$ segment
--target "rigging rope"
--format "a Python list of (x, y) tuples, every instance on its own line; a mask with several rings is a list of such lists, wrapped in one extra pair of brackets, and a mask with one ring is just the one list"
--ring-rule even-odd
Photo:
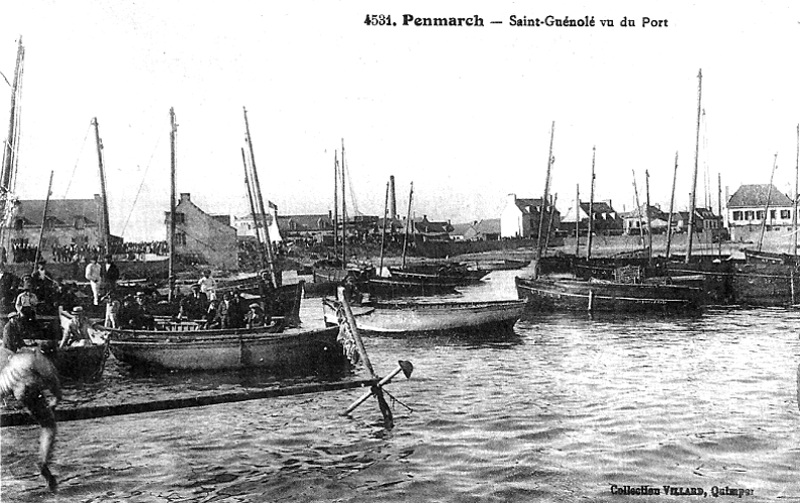
[(67, 186), (62, 199), (66, 199), (77, 168), (79, 162), (91, 129), (91, 122), (87, 127), (86, 133), (82, 143), (74, 166), (72, 172), (68, 181)]
[(142, 180), (137, 191), (128, 216), (119, 235), (124, 237), (124, 233), (130, 220), (139, 196), (143, 187), (146, 177), (147, 173), (152, 162), (153, 158), (160, 143), (160, 137), (156, 140), (156, 144), (152, 152), (149, 160), (142, 177)]

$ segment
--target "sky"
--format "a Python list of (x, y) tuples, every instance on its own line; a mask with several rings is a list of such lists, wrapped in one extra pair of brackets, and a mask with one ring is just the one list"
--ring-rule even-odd
[[(554, 128), (551, 194), (557, 194), (561, 213), (574, 206), (576, 185), (587, 202), (595, 146), (595, 200), (610, 200), (617, 211), (634, 208), (634, 176), (641, 202), (645, 201), (645, 171), (649, 172), (650, 200), (668, 210), (677, 151), (676, 209), (688, 209), (696, 149), (699, 71), (703, 74), (698, 169), (698, 204), (717, 205), (718, 175), (731, 195), (741, 184), (768, 183), (776, 154), (775, 185), (788, 194), (794, 191), (800, 99), (796, 53), (800, 43), (800, 3), (790, 1), (705, 2), (504, 1), (482, 2), (282, 1), (76, 1), (6, 0), (0, 16), (0, 72), (12, 81), (19, 36), (26, 48), (17, 193), (21, 199), (44, 199), (49, 171), (54, 171), (53, 198), (87, 198), (100, 191), (92, 119), (96, 116), (103, 141), (112, 233), (131, 241), (165, 238), (163, 213), (169, 207), (170, 107), (175, 109), (178, 125), (177, 158), (178, 188), (209, 213), (247, 214), (241, 150), (244, 145), (243, 107), (247, 108), (256, 163), (265, 197), (277, 204), (280, 215), (329, 212), (333, 206), (333, 156), (344, 147), (349, 180), (348, 211), (382, 216), (387, 178), (396, 177), (398, 214), (407, 212), (409, 184), (414, 183), (412, 214), (457, 223), (499, 217), (510, 193), (522, 198), (541, 197), (544, 191), (552, 124)], [(484, 27), (403, 26), (404, 17), (482, 17)], [(510, 16), (534, 18), (595, 18), (595, 27), (510, 26)], [(4, 137), (12, 89), (0, 79), (0, 118)], [(388, 14), (396, 26), (365, 25), (367, 14)], [(667, 21), (665, 27), (642, 26), (642, 17)], [(621, 27), (622, 18), (634, 20), (635, 26)], [(614, 27), (601, 26), (600, 19), (614, 20)]]

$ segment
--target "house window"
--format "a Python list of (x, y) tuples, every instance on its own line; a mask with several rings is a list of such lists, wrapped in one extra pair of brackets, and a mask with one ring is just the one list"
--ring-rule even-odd
[(186, 245), (186, 234), (182, 232), (178, 232), (176, 233), (175, 234), (175, 241), (176, 245)]
[(770, 220), (774, 220), (776, 219), (777, 211), (775, 210), (770, 210)]
[(755, 215), (757, 220), (763, 220), (765, 217), (765, 211), (761, 210), (757, 211), (756, 211)]
[(19, 231), (23, 230), (24, 220), (20, 218), (19, 218), (15, 220), (14, 225), (14, 229), (18, 231)]
[(77, 229), (83, 229), (84, 227), (84, 222), (82, 218), (78, 217), (79, 218), (75, 218), (74, 223), (74, 228)]
[(742, 220), (742, 212), (740, 211), (734, 211), (733, 214), (733, 220), (736, 221)]
[(789, 210), (782, 210), (781, 209), (780, 214), (781, 219), (789, 219), (791, 216), (791, 211)]
[(746, 220), (750, 221), (754, 219), (754, 211), (745, 211), (745, 220)]

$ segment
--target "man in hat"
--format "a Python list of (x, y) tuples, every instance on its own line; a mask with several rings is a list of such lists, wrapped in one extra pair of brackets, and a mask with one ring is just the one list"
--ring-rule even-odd
[(130, 308), (129, 321), (130, 327), (137, 329), (149, 329), (151, 330), (155, 328), (155, 321), (146, 302), (146, 297), (144, 292), (140, 291), (136, 293), (135, 302)]
[(92, 341), (89, 332), (89, 321), (85, 314), (82, 306), (75, 306), (72, 311), (72, 318), (68, 325), (64, 329), (62, 338), (60, 342), (59, 347), (63, 348), (69, 346), (82, 346), (91, 345)]
[(102, 269), (98, 262), (97, 256), (93, 256), (85, 269), (85, 279), (90, 282), (93, 295), (93, 303), (95, 306), (99, 305), (101, 275)]
[(20, 312), (22, 307), (31, 307), (34, 311), (39, 302), (37, 295), (32, 292), (32, 279), (30, 275), (25, 275), (23, 278), (23, 283), (22, 292), (16, 297), (15, 304), (15, 308), (17, 312)]
[(180, 310), (178, 316), (180, 319), (187, 318), (193, 320), (198, 320), (203, 318), (207, 313), (209, 304), (209, 300), (205, 293), (201, 292), (200, 285), (196, 284), (191, 286), (191, 294), (190, 294), (182, 299), (180, 305)]
[(104, 264), (102, 268), (102, 273), (101, 273), (104, 285), (105, 291), (108, 294), (113, 293), (116, 288), (116, 285), (120, 275), (118, 267), (113, 262), (113, 258), (111, 254), (106, 254)]
[(3, 330), (3, 347), (13, 352), (17, 352), (21, 348), (34, 345), (30, 345), (24, 340), (29, 339), (36, 339), (39, 335), (39, 329), (36, 321), (34, 312), (31, 307), (27, 306), (21, 309), (18, 313), (12, 314), (9, 321), (5, 326)]
[(259, 327), (264, 325), (268, 322), (265, 319), (264, 313), (261, 307), (258, 303), (251, 303), (249, 306), (249, 310), (246, 316), (246, 324), (247, 328)]

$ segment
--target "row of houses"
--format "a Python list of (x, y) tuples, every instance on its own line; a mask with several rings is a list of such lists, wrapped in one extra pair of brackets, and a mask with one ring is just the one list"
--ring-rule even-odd
[[(346, 224), (350, 240), (379, 240), (383, 229), (396, 238), (408, 229), (421, 241), (452, 241), (495, 240), (515, 238), (537, 238), (541, 223), (548, 230), (566, 236), (588, 232), (589, 212), (593, 213), (593, 232), (606, 235), (641, 234), (648, 228), (654, 233), (665, 233), (670, 216), (657, 205), (621, 212), (615, 210), (611, 201), (582, 202), (575, 208), (569, 208), (562, 214), (550, 200), (545, 205), (541, 198), (520, 198), (510, 193), (499, 218), (454, 225), (447, 221), (432, 221), (426, 216), (412, 219), (408, 226), (404, 219), (392, 218), (385, 221), (375, 216), (352, 216)], [(22, 200), (17, 202), (12, 220), (5, 224), (10, 245), (34, 246), (42, 235), (42, 253), (45, 260), (54, 248), (74, 245), (91, 249), (100, 246), (101, 199), (96, 195), (92, 200), (50, 200), (46, 221), (42, 222), (44, 200)], [(238, 240), (248, 236), (255, 236), (256, 230), (251, 216), (239, 217), (207, 213), (192, 202), (190, 193), (182, 193), (176, 207), (176, 253), (225, 269), (234, 270), (238, 268)], [(795, 210), (793, 199), (779, 191), (774, 185), (742, 185), (728, 200), (724, 216), (716, 215), (710, 208), (699, 208), (695, 211), (694, 224), (697, 231), (727, 228), (735, 240), (738, 232), (760, 229), (765, 220), (767, 231), (790, 231)], [(270, 202), (267, 218), (272, 242), (290, 240), (314, 244), (333, 244), (333, 237), (342, 229), (334, 230), (334, 217), (330, 214), (280, 216), (276, 206)], [(686, 210), (673, 213), (672, 223), (674, 232), (684, 232), (688, 228), (689, 214)], [(165, 237), (169, 234), (170, 213), (165, 211)], [(123, 242), (121, 237), (112, 237), (112, 248)]]

